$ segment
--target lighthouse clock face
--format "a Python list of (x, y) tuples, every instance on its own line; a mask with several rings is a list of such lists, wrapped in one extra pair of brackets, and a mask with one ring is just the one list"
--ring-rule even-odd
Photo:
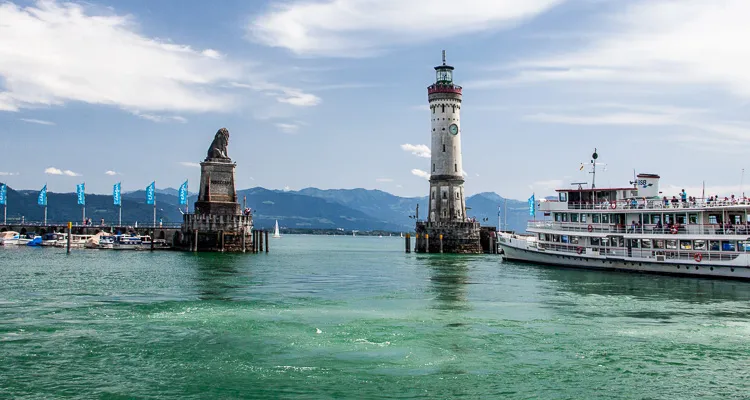
[(449, 132), (453, 135), (457, 135), (459, 130), (458, 131), (458, 126), (455, 124), (451, 124), (449, 127)]

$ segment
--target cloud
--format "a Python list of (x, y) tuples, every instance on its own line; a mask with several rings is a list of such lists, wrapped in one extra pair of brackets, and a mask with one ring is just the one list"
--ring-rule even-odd
[(61, 170), (57, 168), (53, 167), (49, 167), (44, 170), (44, 173), (50, 175), (64, 175), (74, 177), (78, 176), (82, 176), (81, 174), (73, 172), (74, 171), (68, 170)]
[(0, 176), (15, 176), (20, 175), (19, 173), (15, 172), (0, 172)]
[(290, 186), (284, 186), (283, 191), (285, 191), (286, 192), (291, 190)]
[(389, 178), (376, 178), (376, 182), (382, 183), (386, 183), (393, 182), (393, 179)]
[(577, 125), (645, 125), (649, 126), (662, 125), (674, 125), (679, 122), (669, 115), (650, 114), (638, 113), (620, 113), (589, 115), (577, 115), (555, 114), (540, 113), (538, 114), (527, 115), (522, 118), (529, 121)]
[(43, 125), (48, 125), (53, 126), (56, 124), (55, 123), (48, 121), (36, 119), (32, 119), (20, 118), (20, 120), (25, 122)]
[(109, 170), (105, 172), (106, 175), (111, 176), (115, 176), (119, 174), (119, 173), (116, 172), (112, 170)]
[(548, 191), (560, 188), (564, 185), (563, 181), (559, 179), (552, 179), (550, 180), (535, 181), (530, 186), (529, 184), (529, 188), (535, 190), (544, 190)]
[[(45, 0), (23, 7), (8, 1), (0, 4), (0, 61), (0, 111), (18, 111), (24, 108), (58, 105), (73, 102), (114, 106), (156, 122), (185, 122), (181, 116), (166, 116), (158, 113), (193, 112), (226, 112), (241, 108), (254, 100), (237, 92), (229, 83), (246, 81), (263, 82), (262, 71), (256, 63), (232, 60), (215, 49), (196, 49), (190, 46), (147, 36), (141, 32), (134, 16), (118, 14), (116, 10), (92, 5), (85, 2), (60, 2)], [(281, 99), (292, 105), (310, 105), (319, 103), (321, 99), (293, 88), (285, 88), (288, 93)]]
[(430, 175), (429, 173), (422, 170), (416, 169), (412, 169), (411, 172), (414, 175), (428, 180), (430, 179)]
[(299, 128), (299, 125), (295, 124), (283, 123), (276, 123), (275, 126), (281, 131), (285, 133), (292, 134), (297, 132)]
[(577, 48), (550, 56), (519, 62), (513, 66), (519, 69), (514, 79), (518, 81), (576, 81), (605, 82), (622, 86), (637, 83), (666, 89), (670, 86), (691, 85), (696, 89), (708, 85), (742, 98), (750, 98), (750, 49), (745, 40), (750, 34), (750, 26), (745, 17), (750, 14), (750, 2), (743, 0), (706, 1), (702, 0), (650, 0), (633, 3), (625, 2), (616, 15), (606, 20), (606, 26), (594, 35), (587, 35)]
[(201, 167), (199, 163), (192, 162), (188, 162), (182, 161), (184, 162), (179, 162), (180, 165), (188, 167), (200, 168)]
[(298, 106), (306, 107), (318, 105), (322, 102), (322, 99), (312, 94), (305, 93), (297, 89), (291, 88), (285, 86), (267, 82), (257, 81), (252, 83), (232, 82), (229, 87), (248, 89), (265, 93), (265, 94), (276, 97), (277, 102)]
[(186, 118), (179, 116), (167, 116), (151, 114), (143, 113), (136, 111), (131, 112), (138, 117), (144, 119), (159, 123), (170, 122), (186, 123), (188, 122)]
[(290, 2), (277, 4), (267, 12), (254, 18), (247, 27), (250, 39), (268, 46), (285, 48), (299, 55), (338, 56), (345, 57), (373, 55), (385, 48), (406, 44), (423, 42), (464, 34), (510, 28), (551, 8), (563, 0), (464, 0), (458, 6), (454, 0), (332, 0), (312, 2), (305, 0), (296, 0)]
[(421, 144), (417, 145), (407, 144), (402, 144), (401, 146), (402, 150), (409, 152), (419, 157), (427, 158), (431, 158), (431, 152), (428, 146)]

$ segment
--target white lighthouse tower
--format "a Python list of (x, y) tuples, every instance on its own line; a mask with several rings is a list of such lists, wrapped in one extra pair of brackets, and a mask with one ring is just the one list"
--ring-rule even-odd
[(428, 87), (428, 96), (431, 120), (431, 152), (429, 209), (427, 221), (418, 221), (416, 228), (417, 237), (416, 244), (416, 252), (481, 253), (482, 249), (480, 241), (480, 223), (467, 220), (464, 190), (461, 145), (461, 120), (462, 88), (453, 82), (454, 67), (446, 64), (445, 51), (442, 52), (442, 65), (435, 67), (436, 81)]
[(453, 83), (453, 73), (454, 67), (446, 65), (445, 51), (443, 51), (443, 64), (435, 67), (436, 75), (436, 82), (428, 87), (428, 97), (431, 115), (431, 162), (429, 222), (457, 222), (466, 220), (462, 168), (460, 114), (462, 98), (462, 88)]

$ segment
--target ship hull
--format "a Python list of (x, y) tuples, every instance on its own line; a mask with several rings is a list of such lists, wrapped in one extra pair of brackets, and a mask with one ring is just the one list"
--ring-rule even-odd
[[(710, 263), (693, 261), (675, 260), (655, 261), (646, 259), (626, 258), (628, 259), (599, 256), (593, 256), (544, 251), (526, 248), (520, 243), (517, 247), (510, 243), (500, 243), (504, 260), (525, 262), (565, 268), (577, 268), (595, 270), (604, 270), (623, 271), (658, 274), (731, 279), (750, 280), (750, 270), (747, 266), (747, 259), (745, 254), (730, 262), (722, 262)], [(523, 241), (516, 238), (517, 243)]]

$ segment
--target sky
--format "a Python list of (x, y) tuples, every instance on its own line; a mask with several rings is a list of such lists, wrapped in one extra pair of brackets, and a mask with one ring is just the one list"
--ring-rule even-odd
[(749, 2), (745, 0), (383, 0), (226, 0), (219, 2), (181, 0), (81, 1), (13, 1), (0, 3), (0, 179), (15, 188), (71, 192), (83, 181), (88, 193), (111, 193), (112, 184), (121, 180), (124, 191), (143, 189), (153, 180), (158, 188), (177, 187), (187, 178), (195, 190), (202, 161), (217, 129), (230, 129), (229, 155), (236, 163), (237, 188), (260, 187), (297, 190), (307, 187), (380, 189), (401, 196), (425, 196), (428, 191), (430, 120), (426, 90), (445, 49), (457, 84), (463, 86), (462, 147), (467, 194), (490, 191), (514, 199), (550, 194), (575, 182), (592, 182), (588, 168), (580, 169), (596, 147), (599, 156), (596, 186), (626, 187), (635, 173), (660, 173), (663, 194), (698, 193), (704, 181), (709, 193), (727, 194), (745, 191), (744, 170), (750, 145), (750, 46)]

